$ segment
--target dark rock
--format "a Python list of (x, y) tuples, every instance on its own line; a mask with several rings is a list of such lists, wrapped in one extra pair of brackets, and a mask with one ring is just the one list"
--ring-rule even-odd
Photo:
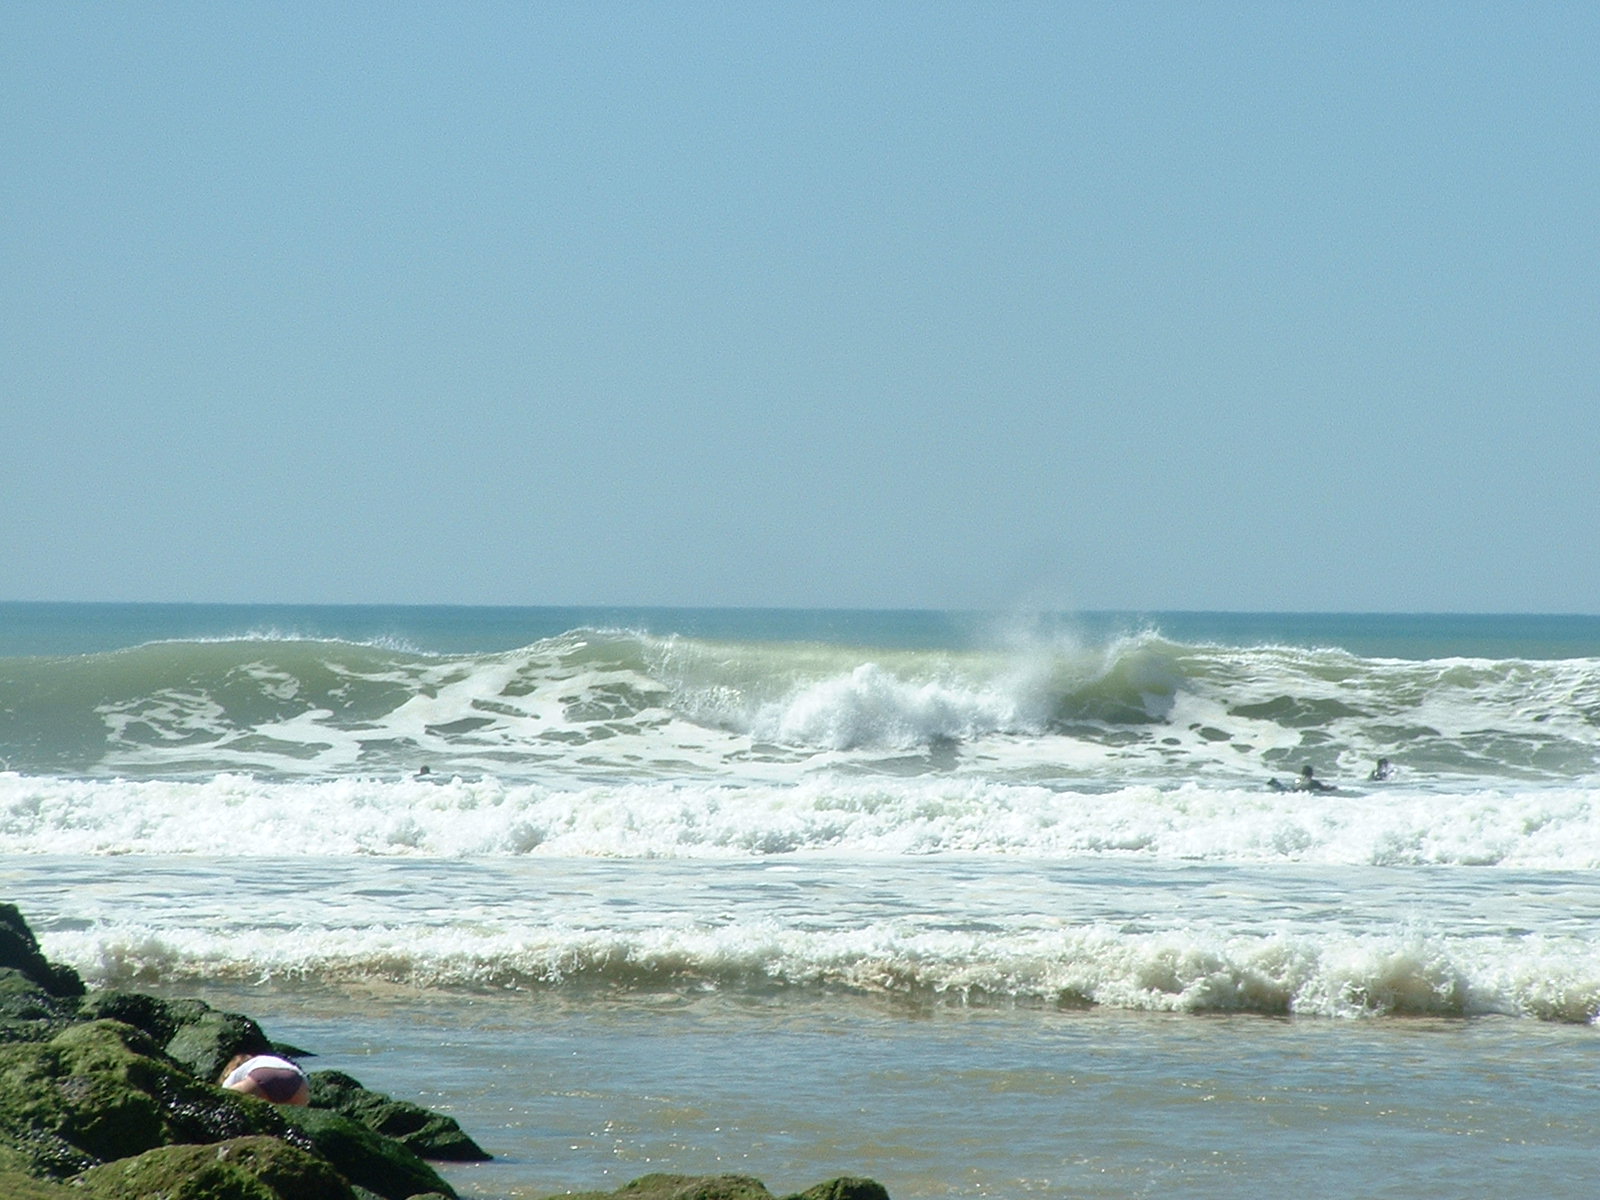
[(55, 996), (19, 968), (3, 966), (0, 970), (0, 1018), (9, 1021), (60, 1021), (75, 1017), (75, 1006), (72, 1000)]
[(86, 1200), (85, 1192), (65, 1185), (37, 1180), (22, 1172), (0, 1169), (0, 1196), (8, 1200)]
[(14, 904), (0, 904), (0, 967), (14, 968), (37, 984), (52, 996), (62, 998), (75, 998), (84, 994), (85, 988), (80, 978), (72, 968), (48, 962), (44, 957), (31, 930)]
[(166, 1000), (148, 994), (115, 990), (90, 991), (78, 1004), (78, 1020), (112, 1019), (138, 1028), (149, 1034), (167, 1053), (197, 1077), (214, 1083), (220, 1076), (226, 1063), (237, 1053), (274, 1053), (292, 1058), (313, 1057), (307, 1050), (271, 1041), (250, 1017), (218, 1010), (196, 999)]
[(0, 967), (0, 1044), (24, 1041), (45, 1041), (64, 1029), (75, 1017), (73, 1000), (53, 995), (29, 976), (15, 967)]
[[(236, 1053), (279, 1052), (251, 1018), (214, 1009), (198, 1000), (173, 1000), (114, 990), (86, 994), (75, 973), (48, 963), (15, 906), (0, 904), (0, 1200), (135, 1200), (406, 1200), (414, 1196), (454, 1197), (450, 1186), (405, 1145), (331, 1111), (283, 1108), (215, 1086), (226, 1063)], [(441, 1147), (472, 1145), (453, 1121), (360, 1088), (349, 1095), (382, 1106), (379, 1123), (437, 1140)], [(72, 1178), (70, 1188), (52, 1181)]]
[[(62, 1047), (55, 1038), (50, 1043), (7, 1047), (0, 1051), (0, 1132), (26, 1159), (30, 1173), (58, 1177), (74, 1174), (101, 1161), (141, 1153), (162, 1143), (160, 1114), (152, 1098), (125, 1084), (122, 1073), (92, 1047), (84, 1048), (81, 1035), (73, 1046)], [(83, 1026), (97, 1032), (102, 1026)]]
[(245, 1016), (212, 1009), (207, 1010), (182, 1023), (165, 1045), (166, 1054), (197, 1078), (213, 1082), (219, 1079), (225, 1066), (235, 1055), (272, 1053), (273, 1046), (256, 1022)]
[(136, 1155), (170, 1142), (212, 1141), (244, 1134), (284, 1135), (286, 1127), (271, 1106), (247, 1104), (245, 1098), (202, 1084), (156, 1056), (148, 1036), (131, 1027), (105, 1021), (73, 1025), (47, 1043), (0, 1046), (0, 1142), (8, 1149), (10, 1161), (33, 1176), (63, 1178), (104, 1162)]
[(456, 1194), (439, 1175), (411, 1150), (332, 1110), (317, 1108), (285, 1108), (280, 1110), (288, 1123), (308, 1136), (315, 1152), (331, 1163), (355, 1186), (369, 1190), (385, 1200), (407, 1200), (416, 1195), (436, 1192), (450, 1198)]
[(135, 1157), (91, 1168), (75, 1180), (86, 1200), (223, 1200), (353, 1200), (354, 1193), (347, 1181), (325, 1162), (311, 1154), (271, 1137), (248, 1137), (210, 1144), (165, 1146)]
[(0, 1045), (24, 1042), (35, 1042), (47, 1040), (66, 1027), (67, 1022), (16, 1021), (0, 1018)]
[(311, 1106), (335, 1111), (407, 1146), (422, 1158), (443, 1161), (487, 1161), (492, 1157), (464, 1132), (453, 1118), (432, 1111), (419, 1105), (367, 1089), (351, 1076), (337, 1071), (323, 1070), (310, 1073)]
[(185, 1021), (194, 1019), (201, 1013), (192, 1011), (193, 1002), (175, 1004), (147, 994), (114, 990), (96, 990), (86, 994), (79, 1003), (78, 1015), (81, 1020), (110, 1019), (144, 1030), (158, 1045), (165, 1046)]
[(673, 1200), (766, 1200), (772, 1195), (760, 1181), (751, 1177), (739, 1175), (718, 1175), (689, 1180), (669, 1193)]
[(41, 1179), (62, 1179), (95, 1165), (95, 1159), (79, 1150), (48, 1128), (24, 1123), (22, 1127), (14, 1130), (0, 1125), (0, 1135), (7, 1143), (7, 1159), (17, 1170)]
[(839, 1177), (814, 1186), (786, 1200), (890, 1200), (887, 1190), (875, 1180), (856, 1177)]

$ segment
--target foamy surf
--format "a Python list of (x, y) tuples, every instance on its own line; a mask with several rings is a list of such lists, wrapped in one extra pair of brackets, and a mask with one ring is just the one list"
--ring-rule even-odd
[[(0, 852), (11, 854), (295, 856), (522, 856), (655, 859), (733, 858), (815, 853), (842, 856), (970, 854), (1051, 859), (1100, 855), (1169, 861), (1494, 866), (1587, 870), (1600, 867), (1600, 791), (1579, 788), (1455, 794), (1392, 789), (1335, 797), (1186, 785), (1166, 790), (1142, 786), (1093, 793), (947, 777), (900, 779), (821, 778), (796, 784), (602, 784), (566, 789), (477, 778), (271, 782), (233, 774), (202, 781), (71, 780), (0, 773)], [(248, 836), (220, 836), (222, 830), (250, 831)]]
[(427, 654), (376, 643), (271, 638), (161, 642), (75, 657), (0, 660), (0, 753), (9, 769), (26, 774), (167, 779), (243, 774), (277, 780), (410, 774), (425, 765), (435, 772), (562, 785), (603, 780), (751, 783), (799, 782), (824, 771), (871, 776), (940, 775), (1091, 791), (1143, 785), (1253, 786), (1312, 762), (1326, 779), (1359, 786), (1378, 757), (1400, 757), (1409, 787), (1450, 791), (1600, 784), (1600, 660), (1368, 659), (1337, 649), (1183, 644), (1148, 631), (1091, 645), (1056, 638), (990, 648), (889, 649), (787, 642), (733, 642), (582, 628), (511, 650), (474, 654)]
[(1439, 933), (1333, 934), (1302, 929), (1246, 935), (1196, 927), (1144, 932), (1116, 924), (969, 930), (918, 927), (911, 921), (872, 922), (841, 929), (803, 928), (772, 917), (708, 923), (683, 919), (646, 928), (574, 927), (561, 922), (507, 931), (464, 920), (435, 930), (411, 924), (183, 932), (128, 923), (50, 935), (49, 950), (101, 985), (285, 982), (343, 985), (379, 981), (413, 988), (530, 991), (829, 992), (944, 1004), (1096, 1007), (1153, 1012), (1226, 1012), (1329, 1017), (1506, 1015), (1556, 1021), (1592, 1021), (1600, 1007), (1600, 952), (1580, 938), (1453, 937)]

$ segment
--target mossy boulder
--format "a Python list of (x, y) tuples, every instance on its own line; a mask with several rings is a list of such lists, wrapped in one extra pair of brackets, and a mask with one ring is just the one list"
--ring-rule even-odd
[(242, 1014), (222, 1011), (196, 999), (167, 1000), (142, 993), (108, 990), (89, 992), (78, 1002), (77, 1015), (80, 1020), (110, 1019), (134, 1026), (146, 1032), (166, 1054), (197, 1078), (211, 1083), (219, 1078), (227, 1062), (237, 1054), (277, 1053), (293, 1058), (303, 1057), (306, 1052), (271, 1041), (254, 1020)]
[(385, 1136), (401, 1142), (423, 1159), (463, 1162), (490, 1160), (491, 1156), (463, 1131), (453, 1118), (366, 1088), (351, 1076), (338, 1071), (323, 1070), (310, 1073), (311, 1106), (337, 1112)]
[(857, 1177), (839, 1177), (814, 1186), (786, 1200), (890, 1200), (888, 1192), (883, 1185), (872, 1179)]
[(63, 1178), (107, 1161), (138, 1155), (167, 1143), (221, 1140), (249, 1134), (285, 1135), (286, 1127), (271, 1106), (245, 1103), (245, 1099), (199, 1082), (160, 1058), (147, 1036), (129, 1026), (105, 1021), (73, 1025), (47, 1042), (0, 1046), (0, 1140), (9, 1148), (11, 1161), (36, 1177)]
[[(165, 1058), (148, 1033), (112, 1020), (75, 1024), (47, 1042), (0, 1046), (0, 1168), (43, 1180), (77, 1178), (74, 1183), (79, 1198), (165, 1197), (196, 1200), (351, 1199), (364, 1193), (386, 1200), (403, 1200), (421, 1194), (454, 1195), (449, 1186), (410, 1149), (334, 1112), (280, 1107), (210, 1085)], [(304, 1166), (304, 1159), (320, 1164), (321, 1175)], [(260, 1142), (285, 1148), (269, 1155)], [(218, 1145), (238, 1146), (219, 1156)]]
[(219, 1078), (228, 1061), (239, 1053), (254, 1055), (273, 1052), (272, 1044), (256, 1022), (243, 1015), (211, 1010), (180, 1026), (165, 1047), (166, 1054), (198, 1078), (214, 1081)]
[(148, 994), (115, 990), (93, 990), (82, 997), (78, 1005), (78, 1017), (83, 1020), (113, 1020), (142, 1030), (158, 1045), (165, 1046), (182, 1025), (209, 1011), (210, 1007), (198, 1001), (169, 1001)]
[(56, 996), (20, 969), (13, 967), (0, 967), (0, 1019), (8, 1021), (69, 1021), (77, 1018), (76, 1000)]
[(0, 967), (16, 969), (52, 996), (59, 998), (74, 998), (84, 995), (85, 989), (82, 980), (72, 968), (47, 961), (40, 949), (33, 933), (17, 907), (8, 903), (0, 903)]
[(0, 1169), (0, 1196), (8, 1200), (88, 1200), (82, 1190), (67, 1185), (35, 1179), (20, 1171)]
[(77, 1194), (89, 1200), (288, 1200), (354, 1200), (355, 1194), (348, 1182), (326, 1162), (301, 1149), (271, 1137), (249, 1137), (202, 1145), (177, 1145), (161, 1147), (134, 1157), (94, 1167), (75, 1179)]
[(445, 1181), (414, 1152), (394, 1140), (381, 1136), (364, 1125), (329, 1109), (287, 1107), (280, 1110), (287, 1123), (305, 1136), (316, 1153), (331, 1163), (356, 1187), (369, 1191), (386, 1200), (405, 1200), (422, 1194), (437, 1193), (451, 1198), (456, 1194)]
[(21, 1041), (44, 1041), (61, 1031), (76, 1018), (75, 1003), (72, 999), (55, 996), (27, 974), (15, 967), (0, 967), (0, 1044)]

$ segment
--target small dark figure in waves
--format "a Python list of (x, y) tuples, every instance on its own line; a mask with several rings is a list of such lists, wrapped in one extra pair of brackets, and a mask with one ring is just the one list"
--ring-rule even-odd
[(1270, 790), (1278, 792), (1330, 792), (1334, 790), (1333, 786), (1324, 783), (1316, 779), (1311, 765), (1307, 764), (1302, 769), (1299, 775), (1293, 783), (1285, 784), (1274, 778), (1269, 779), (1267, 785)]
[(1368, 777), (1368, 781), (1373, 782), (1388, 781), (1394, 777), (1395, 769), (1388, 759), (1384, 757), (1379, 757), (1373, 770)]

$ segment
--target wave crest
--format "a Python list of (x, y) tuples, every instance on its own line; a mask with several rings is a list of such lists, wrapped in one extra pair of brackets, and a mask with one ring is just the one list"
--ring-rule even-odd
[(1589, 943), (1544, 940), (1482, 943), (1416, 935), (1209, 937), (1202, 933), (1139, 934), (1101, 925), (997, 937), (993, 933), (902, 931), (889, 924), (837, 931), (805, 931), (766, 922), (713, 929), (589, 930), (555, 928), (521, 934), (476, 934), (460, 929), (429, 935), (391, 926), (338, 931), (304, 929), (245, 937), (163, 933), (131, 925), (52, 935), (46, 948), (99, 986), (176, 985), (191, 981), (253, 983), (272, 979), (346, 984), (375, 981), (416, 987), (538, 991), (721, 991), (739, 993), (804, 990), (966, 1005), (1018, 1004), (1196, 1013), (1245, 1013), (1328, 1017), (1513, 1015), (1560, 1022), (1592, 1022), (1600, 1010), (1600, 961)]
[(169, 778), (238, 773), (281, 779), (408, 773), (425, 763), (437, 770), (561, 784), (603, 778), (746, 781), (800, 778), (822, 767), (894, 775), (911, 769), (1071, 787), (1170, 786), (1189, 780), (1243, 786), (1312, 761), (1323, 776), (1365, 774), (1377, 757), (1401, 758), (1412, 780), (1436, 780), (1444, 788), (1559, 785), (1600, 777), (1600, 664), (1592, 660), (1398, 660), (1362, 658), (1340, 650), (1184, 645), (1148, 632), (1090, 645), (1059, 637), (964, 651), (706, 640), (584, 628), (509, 651), (467, 655), (420, 654), (385, 644), (264, 638), (160, 643), (67, 659), (0, 660), (0, 766), (35, 774)]

